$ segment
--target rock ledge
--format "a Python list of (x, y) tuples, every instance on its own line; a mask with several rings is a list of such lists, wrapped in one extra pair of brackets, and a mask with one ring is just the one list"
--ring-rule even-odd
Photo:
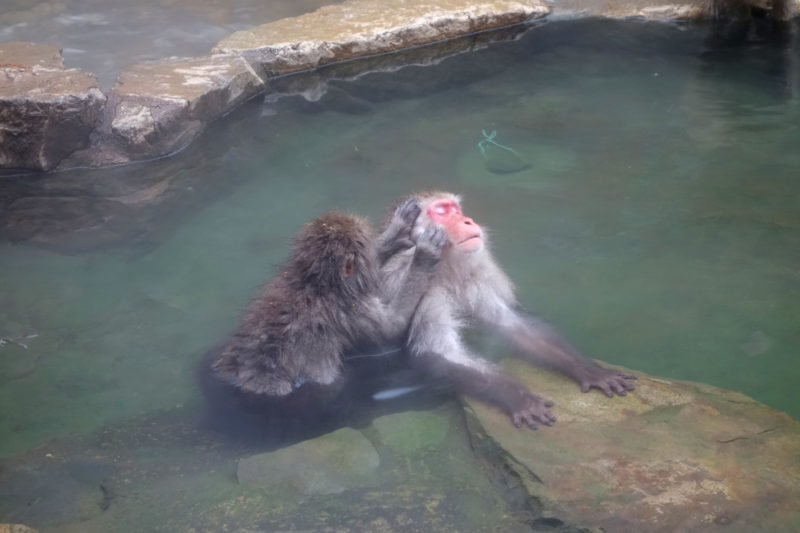
[[(566, 521), (607, 531), (665, 533), (678, 531), (709, 532), (725, 527), (726, 532), (779, 531), (800, 531), (800, 462), (800, 423), (788, 415), (765, 406), (744, 395), (701, 384), (666, 380), (638, 373), (637, 390), (625, 398), (608, 399), (595, 391), (582, 395), (575, 384), (565, 378), (515, 361), (507, 363), (510, 371), (534, 392), (554, 401), (558, 424), (534, 432), (514, 428), (503, 414), (480, 403), (467, 399), (470, 424), (478, 449), (502, 449), (495, 458), (518, 473), (530, 494)], [(486, 438), (497, 446), (485, 446)]]

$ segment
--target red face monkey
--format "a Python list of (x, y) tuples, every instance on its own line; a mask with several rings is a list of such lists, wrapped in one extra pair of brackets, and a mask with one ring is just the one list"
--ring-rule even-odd
[[(486, 246), (484, 233), (478, 224), (462, 213), (459, 197), (445, 191), (413, 195), (421, 210), (411, 235), (416, 237), (437, 227), (444, 229), (449, 239), (445, 245), (433, 279), (411, 318), (408, 341), (413, 361), (427, 371), (448, 378), (460, 390), (500, 407), (507, 412), (516, 426), (526, 425), (535, 429), (537, 424), (552, 425), (556, 420), (549, 408), (554, 404), (531, 393), (522, 385), (504, 375), (492, 364), (471, 354), (463, 342), (460, 333), (464, 319), (476, 319), (495, 330), (500, 331), (521, 349), (527, 360), (564, 373), (578, 382), (584, 393), (595, 387), (611, 398), (615, 394), (623, 396), (634, 388), (632, 382), (634, 376), (605, 368), (582, 355), (552, 328), (541, 321), (522, 312), (515, 298), (512, 282), (495, 262)], [(414, 257), (409, 253), (401, 253), (391, 258), (389, 268), (404, 270), (403, 263)]]

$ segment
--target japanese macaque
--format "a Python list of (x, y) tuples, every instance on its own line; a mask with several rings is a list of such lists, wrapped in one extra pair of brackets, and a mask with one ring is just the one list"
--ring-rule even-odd
[[(244, 394), (265, 397), (284, 397), (307, 383), (325, 386), (334, 385), (342, 376), (342, 354), (358, 345), (379, 345), (402, 342), (415, 307), (428, 286), (447, 239), (445, 232), (433, 226), (410, 235), (420, 209), (415, 199), (410, 199), (399, 205), (385, 230), (376, 238), (366, 220), (336, 211), (324, 214), (304, 226), (296, 240), (291, 258), (278, 275), (266, 284), (247, 309), (242, 322), (230, 341), (211, 358), (213, 376)], [(408, 259), (403, 265), (385, 268), (386, 259), (402, 251)]]
[[(466, 319), (475, 319), (502, 333), (512, 341), (530, 361), (565, 374), (577, 381), (584, 393), (595, 387), (608, 396), (625, 395), (634, 388), (632, 375), (605, 368), (582, 355), (553, 329), (541, 321), (522, 312), (515, 298), (513, 284), (494, 260), (486, 246), (486, 235), (479, 225), (462, 213), (459, 197), (444, 191), (414, 195), (421, 209), (412, 232), (412, 238), (427, 234), (434, 228), (441, 228), (446, 232), (448, 239), (436, 268), (435, 276), (412, 316), (407, 341), (413, 363), (425, 371), (450, 380), (458, 389), (503, 409), (517, 427), (525, 425), (535, 430), (538, 424), (551, 425), (557, 420), (550, 410), (553, 403), (531, 393), (521, 384), (504, 375), (492, 364), (471, 354), (462, 340), (461, 331)], [(387, 269), (401, 271), (409, 268), (414, 256), (407, 252), (401, 252), (388, 259)]]

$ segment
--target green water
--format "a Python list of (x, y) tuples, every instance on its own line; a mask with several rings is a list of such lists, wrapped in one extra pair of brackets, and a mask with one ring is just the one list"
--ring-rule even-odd
[[(172, 159), (120, 169), (55, 176), (55, 183), (5, 180), (3, 232), (15, 241), (0, 245), (0, 335), (10, 337), (36, 331), (26, 350), (11, 344), (0, 348), (0, 455), (9, 458), (56, 456), (61, 462), (101, 445), (110, 429), (131, 422), (139, 437), (153, 416), (156, 428), (192, 426), (201, 402), (194, 370), (197, 361), (230, 331), (254, 290), (286, 255), (292, 235), (303, 222), (328, 209), (346, 209), (379, 219), (388, 204), (411, 190), (439, 188), (461, 193), (466, 212), (490, 229), (495, 254), (517, 284), (524, 306), (558, 325), (587, 355), (656, 375), (703, 382), (740, 391), (799, 418), (800, 280), (800, 72), (797, 37), (767, 40), (730, 33), (715, 37), (709, 28), (594, 21), (548, 23), (513, 43), (501, 43), (430, 66), (333, 82), (327, 95), (315, 103), (296, 97), (253, 102), (213, 126), (197, 144)], [(532, 165), (510, 175), (490, 172), (477, 146), (482, 129), (498, 131), (496, 139)], [(165, 450), (155, 444), (129, 445), (122, 430), (114, 462), (154, 461), (147, 450)], [(163, 521), (223, 496), (198, 491), (197, 500), (175, 508), (143, 500)], [(199, 459), (183, 459), (195, 484), (229, 479)], [(73, 202), (82, 180), (93, 189), (62, 221), (64, 201)], [(195, 435), (189, 442), (171, 441), (172, 454), (188, 453), (206, 437)], [(164, 482), (143, 475), (131, 482), (138, 494)], [(137, 189), (164, 192), (160, 200), (135, 203)], [(51, 515), (47, 532), (69, 530)], [(227, 461), (237, 453), (210, 445)], [(106, 517), (95, 530), (112, 530)]]

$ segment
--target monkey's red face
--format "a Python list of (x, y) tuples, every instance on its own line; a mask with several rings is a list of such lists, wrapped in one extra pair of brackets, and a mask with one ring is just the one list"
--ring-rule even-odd
[(483, 235), (481, 227), (469, 217), (463, 215), (459, 203), (454, 199), (449, 199), (436, 200), (427, 207), (426, 214), (430, 220), (444, 228), (453, 246), (460, 250), (471, 252), (479, 250), (483, 245)]

